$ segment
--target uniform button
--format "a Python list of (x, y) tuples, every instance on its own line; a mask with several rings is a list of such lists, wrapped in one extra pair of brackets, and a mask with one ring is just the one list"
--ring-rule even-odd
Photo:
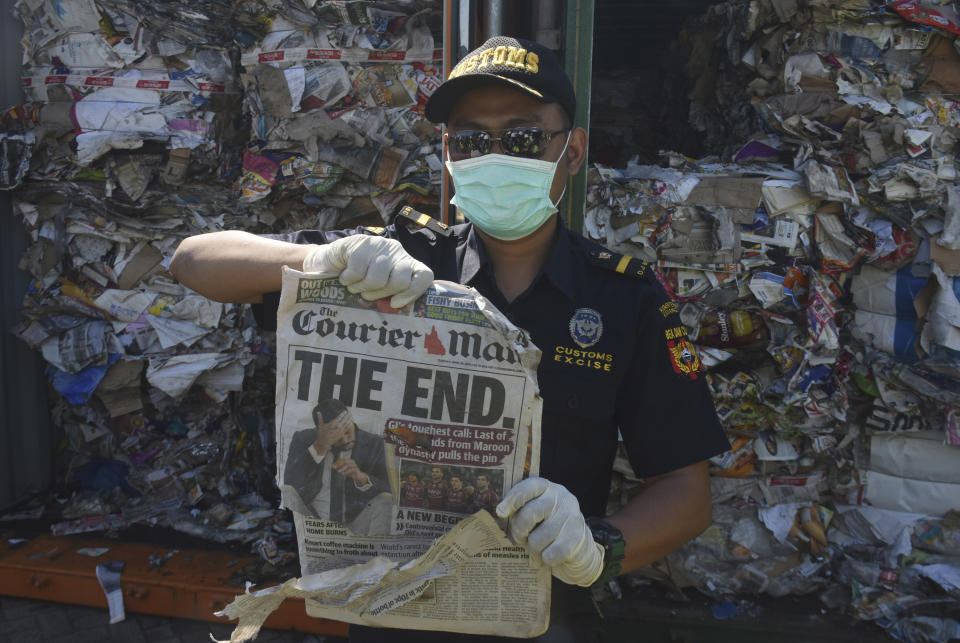
[(568, 400), (568, 408), (575, 409), (579, 408), (579, 398), (575, 395), (571, 395)]

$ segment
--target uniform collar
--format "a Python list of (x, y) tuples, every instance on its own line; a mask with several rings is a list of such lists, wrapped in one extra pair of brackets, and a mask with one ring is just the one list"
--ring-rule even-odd
[(569, 232), (561, 220), (557, 230), (553, 246), (542, 269), (542, 273), (546, 275), (557, 288), (569, 298), (573, 299), (575, 291), (574, 271), (576, 262)]
[[(561, 222), (557, 230), (552, 248), (541, 270), (541, 275), (545, 275), (559, 290), (572, 299), (574, 295), (574, 250), (568, 232)], [(469, 230), (464, 248), (460, 272), (460, 283), (469, 285), (481, 270), (490, 270), (491, 266), (489, 256), (473, 224), (468, 223)]]
[(460, 271), (460, 283), (470, 285), (482, 268), (486, 268), (490, 262), (484, 246), (472, 223), (467, 222), (468, 231), (466, 243), (463, 247), (463, 256)]

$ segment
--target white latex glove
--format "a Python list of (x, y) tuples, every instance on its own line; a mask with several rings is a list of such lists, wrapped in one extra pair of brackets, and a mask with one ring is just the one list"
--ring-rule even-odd
[(509, 520), (509, 534), (516, 544), (525, 546), (532, 558), (539, 558), (551, 568), (552, 574), (565, 583), (586, 586), (592, 585), (600, 575), (603, 569), (604, 548), (595, 542), (582, 514), (577, 500), (565, 487), (542, 478), (527, 478), (511, 488), (496, 508), (497, 516)]
[(311, 250), (303, 261), (303, 272), (320, 273), (338, 277), (351, 293), (360, 294), (365, 299), (371, 301), (392, 295), (390, 305), (394, 308), (401, 308), (416, 299), (426, 291), (433, 281), (433, 272), (428, 266), (409, 255), (398, 241), (381, 237), (358, 234), (338, 239), (328, 244), (318, 245)]

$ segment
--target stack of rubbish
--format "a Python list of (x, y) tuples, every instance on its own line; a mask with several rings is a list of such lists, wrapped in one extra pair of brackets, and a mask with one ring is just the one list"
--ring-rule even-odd
[(57, 454), (59, 480), (51, 495), (15, 515), (50, 522), (53, 533), (116, 532), (135, 525), (162, 526), (208, 541), (252, 548), (271, 566), (297, 563), (289, 512), (276, 510), (273, 415), (275, 378), (271, 334), (259, 331), (248, 307), (212, 302), (177, 283), (166, 269), (178, 243), (190, 235), (227, 228), (263, 233), (386, 223), (404, 203), (436, 204), (439, 181), (438, 129), (423, 119), (422, 105), (438, 83), (440, 2), (212, 2), (191, 7), (169, 0), (147, 3), (130, 0), (19, 0), (14, 11), (24, 24), (23, 84), (27, 103), (2, 113), (0, 188), (13, 191), (14, 207), (31, 240), (20, 266), (32, 279), (16, 334), (45, 357), (51, 389), (53, 422), (64, 433)]
[[(947, 641), (960, 635), (960, 199), (955, 149), (960, 135), (960, 107), (951, 95), (960, 89), (959, 20), (952, 3), (773, 0), (723, 2), (689, 23), (682, 35), (690, 53), (691, 123), (702, 129), (716, 156), (694, 160), (666, 151), (659, 166), (628, 163), (623, 170), (594, 166), (589, 178), (585, 233), (612, 249), (650, 261), (677, 302), (733, 448), (711, 462), (715, 522), (703, 535), (643, 574), (699, 589), (717, 600), (816, 593), (825, 608), (876, 623), (904, 641)], [(635, 484), (625, 469), (617, 506)]]
[(233, 181), (239, 171), (246, 131), (241, 124), (243, 103), (234, 34), (238, 26), (223, 2), (188, 11), (177, 2), (134, 3), (121, 0), (18, 1), (14, 11), (24, 23), (23, 87), (27, 103), (4, 112), (2, 188), (13, 189), (14, 214), (22, 220), (31, 242), (19, 265), (33, 278), (23, 304), (24, 320), (13, 332), (44, 355), (51, 389), (52, 420), (64, 436), (57, 450), (58, 485), (19, 515), (48, 522), (54, 534), (120, 531), (133, 525), (162, 526), (212, 542), (230, 542), (259, 551), (272, 564), (292, 562), (292, 521), (276, 508), (272, 469), (272, 358), (246, 307), (212, 302), (177, 284), (166, 268), (178, 243), (188, 235), (225, 228), (269, 232), (290, 222), (264, 208), (237, 208)]
[(241, 77), (250, 118), (249, 143), (243, 155), (243, 171), (237, 182), (240, 203), (255, 203), (267, 197), (276, 202), (288, 195), (304, 200), (319, 211), (321, 220), (342, 227), (372, 218), (374, 222), (388, 221), (402, 205), (411, 203), (422, 209), (435, 209), (441, 173), (439, 128), (424, 119), (423, 106), (441, 80), (440, 5), (438, 1), (412, 3), (326, 2), (309, 9), (289, 3), (282, 15), (258, 15), (257, 28), (244, 33), (241, 61), (245, 70)]
[[(163, 13), (180, 5), (170, 2), (146, 8), (125, 0), (46, 2), (17, 2), (15, 12), (24, 24), (23, 53), (23, 89), (28, 103), (5, 113), (4, 124), (7, 133), (33, 139), (27, 157), (3, 174), (3, 188), (13, 187), (28, 174), (35, 180), (91, 179), (103, 181), (105, 196), (138, 202), (152, 184), (183, 185), (189, 172), (192, 181), (215, 180), (229, 162), (222, 146), (229, 140), (240, 106), (236, 67), (222, 32), (230, 23), (218, 23), (201, 14), (179, 13), (175, 19)], [(192, 16), (196, 23), (177, 26), (171, 21), (190, 20)]]

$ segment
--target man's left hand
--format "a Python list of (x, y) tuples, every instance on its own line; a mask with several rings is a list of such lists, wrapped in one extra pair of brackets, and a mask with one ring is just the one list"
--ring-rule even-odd
[(339, 473), (353, 480), (358, 487), (363, 487), (369, 483), (369, 475), (360, 470), (356, 462), (351, 458), (339, 458), (332, 463), (333, 469)]
[(525, 546), (532, 557), (539, 558), (551, 568), (552, 574), (563, 582), (583, 586), (590, 586), (600, 575), (603, 569), (603, 548), (595, 542), (580, 510), (578, 501), (565, 487), (542, 478), (527, 478), (511, 488), (495, 510), (499, 517), (509, 520), (509, 533), (514, 542)]

